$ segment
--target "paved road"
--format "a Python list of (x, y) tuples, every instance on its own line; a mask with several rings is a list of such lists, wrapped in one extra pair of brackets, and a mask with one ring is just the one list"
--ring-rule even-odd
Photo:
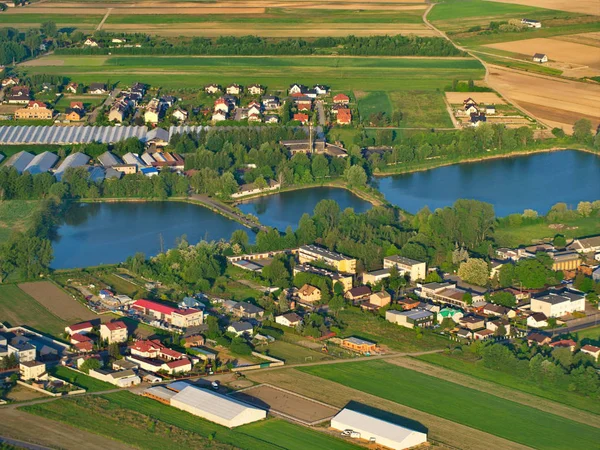
[(319, 125), (324, 126), (326, 125), (326, 117), (324, 109), (323, 102), (321, 101), (317, 101), (316, 104)]
[(99, 114), (101, 107), (110, 107), (114, 102), (118, 95), (120, 94), (121, 90), (116, 88), (111, 92), (110, 92), (107, 98), (102, 105), (96, 107), (88, 117), (88, 123), (92, 124), (96, 122), (98, 114)]

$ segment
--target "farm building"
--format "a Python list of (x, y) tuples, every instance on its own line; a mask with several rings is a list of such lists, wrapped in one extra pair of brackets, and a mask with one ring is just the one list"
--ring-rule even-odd
[(31, 162), (34, 158), (34, 155), (30, 153), (25, 151), (20, 152), (15, 154), (9, 158), (5, 165), (7, 167), (13, 167), (18, 171), (16, 172), (22, 173)]
[(345, 408), (336, 415), (331, 421), (331, 427), (340, 431), (349, 430), (360, 433), (361, 439), (369, 440), (392, 449), (399, 450), (410, 448), (427, 442), (427, 434), (422, 432), (410, 429), (369, 415)]
[(46, 151), (42, 153), (37, 155), (33, 159), (27, 166), (24, 171), (28, 172), (32, 175), (46, 172), (55, 164), (58, 159), (58, 156), (50, 152)]
[(98, 161), (102, 164), (103, 167), (112, 167), (116, 165), (122, 164), (122, 163), (118, 157), (112, 153), (108, 151), (107, 151), (97, 157)]
[(535, 62), (544, 63), (548, 62), (548, 58), (546, 54), (537, 53), (533, 55), (533, 61)]
[(257, 421), (266, 418), (266, 411), (262, 409), (249, 405), (220, 394), (191, 386), (187, 386), (182, 390), (170, 399), (171, 406), (188, 412), (194, 415), (198, 416), (226, 427), (232, 428)]
[(55, 176), (59, 182), (60, 181), (65, 171), (70, 168), (74, 168), (86, 165), (90, 158), (86, 155), (80, 152), (76, 152), (66, 157), (55, 172)]

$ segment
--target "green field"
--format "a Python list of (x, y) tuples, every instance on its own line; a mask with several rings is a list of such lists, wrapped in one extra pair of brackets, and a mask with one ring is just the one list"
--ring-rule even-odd
[(418, 128), (422, 127), (427, 128), (452, 128), (453, 124), (446, 107), (444, 100), (444, 94), (440, 91), (401, 91), (395, 92), (390, 95), (394, 110), (398, 110), (402, 112), (403, 116), (400, 126), (409, 128), (414, 127)]
[(63, 366), (55, 366), (48, 370), (51, 375), (83, 388), (88, 392), (98, 392), (115, 389), (114, 385), (93, 378), (84, 374), (82, 374)]
[[(474, 18), (487, 18), (489, 24), (490, 18), (498, 20), (503, 19), (507, 20), (516, 17), (520, 18), (525, 17), (537, 18), (536, 13), (548, 11), (544, 9), (540, 8), (510, 4), (506, 3), (490, 2), (482, 0), (447, 0), (442, 3), (438, 3), (428, 15), (428, 19), (433, 22), (444, 21), (454, 21), (459, 24), (465, 19)], [(553, 13), (562, 14), (561, 12), (553, 11)]]
[(38, 331), (51, 334), (57, 336), (63, 333), (66, 322), (60, 319), (54, 315), (34, 299), (21, 290), (18, 286), (11, 284), (0, 286), (0, 322), (8, 323), (12, 326), (26, 325)]
[(315, 362), (323, 360), (332, 359), (327, 354), (309, 349), (292, 343), (278, 340), (265, 346), (258, 347), (257, 351), (261, 352), (268, 351), (268, 356), (283, 360), (288, 364), (293, 364), (309, 362)]
[(393, 110), (391, 102), (387, 92), (379, 91), (373, 91), (375, 92), (370, 92), (365, 96), (358, 99), (358, 107), (362, 122), (363, 121), (368, 120), (372, 114), (383, 113), (389, 118), (391, 118)]
[(596, 447), (600, 439), (600, 429), (565, 419), (561, 417), (488, 394), (378, 360), (372, 361), (303, 367), (298, 370), (413, 408), (516, 442), (538, 449), (565, 450), (588, 450)]
[(66, 108), (70, 108), (70, 103), (75, 101), (83, 103), (86, 111), (89, 112), (99, 105), (105, 101), (105, 97), (95, 96), (80, 96), (64, 95), (55, 103), (54, 108), (60, 112), (65, 112)]
[(528, 393), (545, 398), (577, 408), (595, 413), (600, 415), (600, 403), (596, 400), (578, 395), (558, 388), (546, 386), (542, 386), (537, 383), (522, 379), (516, 376), (484, 367), (481, 363), (457, 358), (444, 354), (429, 354), (416, 357), (419, 359), (458, 372)]
[(34, 214), (39, 208), (40, 202), (35, 200), (29, 201), (0, 201), (0, 242), (7, 240), (9, 238), (13, 231), (26, 231), (30, 226)]
[[(119, 392), (98, 397), (82, 397), (75, 399), (63, 399), (53, 402), (23, 407), (24, 411), (57, 420), (99, 434), (108, 436), (139, 448), (150, 449), (210, 448), (227, 449), (234, 447), (250, 450), (263, 450), (278, 449), (305, 450), (307, 442), (314, 443), (313, 448), (339, 450), (359, 448), (347, 442), (279, 419), (270, 419), (230, 430), (226, 428), (150, 399), (127, 392)], [(128, 422), (135, 422), (138, 426), (127, 426)], [(172, 429), (169, 433), (163, 429)]]
[(28, 74), (41, 73), (65, 75), (75, 81), (84, 83), (112, 81), (126, 85), (136, 81), (146, 82), (155, 87), (164, 87), (176, 89), (197, 88), (212, 82), (223, 84), (234, 82), (242, 84), (260, 83), (265, 85), (272, 91), (285, 91), (294, 81), (309, 85), (321, 83), (330, 85), (334, 92), (351, 91), (361, 86), (367, 86), (373, 91), (436, 90), (450, 84), (453, 79), (482, 79), (484, 71), (480, 63), (473, 59), (408, 58), (330, 57), (193, 57), (77, 56), (52, 55), (38, 59), (35, 66), (22, 66), (21, 70)]
[(577, 336), (578, 336), (580, 341), (584, 339), (588, 339), (592, 341), (596, 341), (594, 345), (600, 345), (600, 326), (594, 326), (596, 327), (589, 328), (582, 330), (576, 332)]

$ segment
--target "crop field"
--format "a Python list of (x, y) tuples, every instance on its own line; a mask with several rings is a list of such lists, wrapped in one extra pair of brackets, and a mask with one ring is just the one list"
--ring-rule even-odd
[(593, 448), (600, 438), (600, 429), (580, 423), (479, 391), (381, 361), (369, 361), (365, 362), (303, 367), (298, 370), (395, 402), (480, 430), (502, 437), (509, 440), (540, 449), (586, 449)]
[(400, 126), (409, 128), (413, 127), (420, 128), (452, 128), (453, 124), (445, 105), (443, 93), (438, 91), (398, 91), (390, 94), (394, 110), (398, 110), (402, 112), (403, 117)]
[(69, 323), (74, 323), (87, 320), (95, 319), (99, 317), (64, 291), (49, 281), (42, 281), (38, 282), (33, 282), (23, 283), (19, 285), (21, 289), (36, 300), (56, 316)]
[(582, 0), (575, 2), (568, 0), (489, 0), (491, 1), (511, 4), (541, 7), (556, 10), (589, 14), (600, 15), (600, 5), (598, 0)]
[(277, 449), (301, 450), (305, 448), (307, 442), (316, 443), (315, 448), (326, 448), (335, 450), (356, 449), (354, 445), (333, 437), (277, 419), (270, 419), (231, 430), (182, 411), (147, 398), (135, 395), (129, 392), (119, 392), (98, 397), (80, 397), (24, 407), (24, 411), (70, 424), (77, 427), (124, 442), (135, 447), (153, 449), (207, 448), (224, 449), (242, 448), (250, 450)]
[(272, 90), (286, 90), (292, 82), (300, 82), (308, 85), (322, 83), (330, 85), (334, 91), (351, 91), (358, 86), (367, 86), (374, 91), (421, 90), (441, 89), (453, 80), (482, 79), (484, 72), (483, 67), (475, 59), (463, 58), (446, 59), (442, 58), (330, 57), (150, 57), (65, 56), (52, 55), (35, 60), (33, 64), (24, 64), (21, 70), (29, 74), (40, 73), (65, 75), (74, 81), (87, 83), (110, 80), (125, 85), (138, 81), (149, 83), (154, 87), (163, 87), (176, 89), (197, 88), (212, 82), (223, 84), (235, 82), (242, 84), (260, 83)]
[(57, 336), (64, 332), (64, 328), (68, 323), (53, 314), (29, 295), (20, 289), (15, 285), (10, 284), (0, 286), (0, 322), (8, 322), (11, 326), (26, 325), (38, 331), (48, 333)]

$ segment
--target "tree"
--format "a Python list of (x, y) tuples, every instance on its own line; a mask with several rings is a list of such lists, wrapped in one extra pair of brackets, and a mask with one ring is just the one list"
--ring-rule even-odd
[(557, 248), (561, 249), (566, 247), (567, 243), (566, 238), (562, 235), (559, 234), (555, 236), (553, 240), (553, 245)]
[(326, 178), (329, 174), (329, 163), (326, 156), (322, 154), (318, 154), (313, 157), (311, 167), (312, 175), (316, 178)]
[(122, 354), (121, 356), (120, 348), (118, 343), (111, 343), (108, 348), (109, 357), (113, 360), (117, 360), (122, 359)]
[(441, 277), (438, 273), (437, 271), (433, 271), (429, 273), (428, 273), (425, 279), (426, 284), (427, 283), (438, 282), (438, 283), (442, 282), (442, 278)]
[(85, 373), (88, 374), (90, 370), (101, 369), (102, 365), (98, 359), (94, 358), (90, 358), (86, 360), (85, 360), (80, 367), (80, 370)]
[(362, 187), (366, 185), (368, 179), (365, 171), (363, 167), (356, 165), (352, 166), (345, 170), (344, 176), (349, 186), (354, 187)]
[(469, 292), (465, 292), (462, 297), (462, 301), (466, 303), (467, 305), (471, 305), (473, 301), (473, 298), (471, 293)]
[(461, 264), (458, 271), (459, 277), (468, 283), (474, 284), (480, 286), (487, 286), (489, 279), (489, 270), (487, 262), (485, 260), (477, 258), (470, 258)]
[(592, 135), (591, 131), (592, 127), (591, 121), (587, 119), (580, 119), (575, 122), (573, 129), (573, 136), (577, 142), (586, 142), (592, 139)]
[(329, 307), (333, 314), (337, 317), (339, 313), (339, 311), (343, 308), (345, 303), (344, 298), (343, 296), (339, 295), (334, 295), (332, 299), (329, 302)]
[(48, 21), (41, 24), (40, 30), (43, 35), (54, 38), (58, 35), (58, 32), (57, 27), (55, 23), (51, 21)]
[(577, 212), (584, 217), (589, 217), (593, 210), (592, 206), (592, 203), (587, 201), (581, 201), (583, 202), (579, 202), (577, 208)]
[(290, 310), (290, 303), (288, 299), (287, 294), (286, 292), (282, 291), (279, 296), (278, 299), (278, 305), (280, 313), (284, 313)]
[(509, 292), (500, 291), (490, 296), (490, 300), (492, 303), (507, 307), (514, 307), (516, 304), (516, 299), (514, 295)]

